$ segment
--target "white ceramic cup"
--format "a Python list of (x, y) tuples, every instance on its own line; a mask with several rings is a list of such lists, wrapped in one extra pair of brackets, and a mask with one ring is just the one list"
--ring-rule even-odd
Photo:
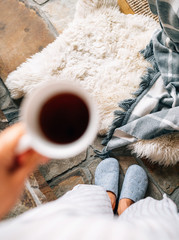
[[(98, 129), (98, 110), (94, 100), (79, 84), (70, 82), (66, 82), (62, 83), (56, 81), (54, 82), (49, 82), (45, 84), (38, 86), (38, 88), (27, 95), (23, 101), (20, 113), (20, 118), (25, 125), (27, 133), (20, 140), (17, 149), (17, 154), (20, 154), (31, 148), (43, 155), (50, 158), (56, 159), (60, 159), (67, 158), (75, 156), (80, 153), (88, 147), (93, 141), (96, 136)], [(41, 129), (39, 125), (39, 114), (42, 107), (49, 99), (56, 95), (63, 93), (71, 93), (79, 97), (83, 100), (87, 107), (89, 112), (89, 120), (88, 125), (84, 133), (75, 141), (71, 143), (66, 144), (62, 144), (54, 143), (44, 136)]]

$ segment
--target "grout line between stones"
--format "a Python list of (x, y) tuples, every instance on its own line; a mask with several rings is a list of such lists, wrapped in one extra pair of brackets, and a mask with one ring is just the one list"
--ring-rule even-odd
[(57, 38), (59, 35), (59, 34), (54, 26), (51, 22), (46, 16), (45, 14), (40, 8), (38, 4), (31, 0), (19, 0), (22, 2), (31, 9), (33, 9), (36, 13), (39, 16), (43, 19), (51, 32), (54, 36), (55, 37)]
[(47, 181), (46, 180), (47, 184), (49, 184), (50, 186), (51, 183), (57, 180), (58, 180), (58, 178), (65, 176), (65, 174), (69, 173), (70, 172), (79, 168), (80, 167), (85, 168), (82, 166), (81, 165), (87, 160), (88, 156), (88, 148), (86, 151), (86, 156), (84, 160), (80, 163), (79, 164), (68, 169), (59, 175), (58, 175)]

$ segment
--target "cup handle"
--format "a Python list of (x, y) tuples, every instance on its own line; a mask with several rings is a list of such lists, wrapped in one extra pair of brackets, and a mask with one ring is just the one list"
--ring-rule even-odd
[(31, 148), (31, 141), (29, 135), (25, 134), (26, 135), (23, 135), (20, 139), (16, 148), (16, 154), (19, 155), (23, 154), (24, 153)]

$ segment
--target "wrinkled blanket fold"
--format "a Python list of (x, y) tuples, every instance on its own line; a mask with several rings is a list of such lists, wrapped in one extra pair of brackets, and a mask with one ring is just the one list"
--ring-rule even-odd
[[(142, 79), (139, 90), (134, 94), (136, 98), (125, 100), (118, 105), (125, 111), (116, 111), (115, 113), (116, 117), (112, 124), (107, 136), (102, 143), (108, 145), (103, 149), (103, 153), (97, 153), (103, 158), (107, 157), (111, 150), (130, 144), (142, 139), (152, 139), (168, 133), (179, 131), (179, 24), (176, 29), (175, 21), (179, 21), (179, 17), (177, 14), (179, 11), (179, 3), (169, 7), (165, 2), (159, 0), (154, 3), (158, 6), (158, 10), (160, 14), (161, 25), (162, 29), (155, 32), (149, 44), (145, 49), (141, 51), (145, 59), (151, 63), (152, 67), (147, 69), (147, 73)], [(166, 7), (170, 13), (170, 18), (167, 23), (166, 12), (165, 13)], [(152, 8), (156, 7), (152, 0)], [(175, 26), (170, 25), (172, 21)]]

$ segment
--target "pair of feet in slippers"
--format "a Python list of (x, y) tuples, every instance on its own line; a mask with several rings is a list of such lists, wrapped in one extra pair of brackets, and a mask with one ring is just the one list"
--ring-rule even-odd
[[(128, 169), (125, 176), (121, 191), (119, 198), (119, 201), (117, 211), (118, 215), (122, 214), (130, 205), (138, 201), (143, 198), (144, 198), (147, 188), (148, 184), (148, 180), (147, 175), (143, 168), (138, 165), (131, 165)], [(116, 202), (118, 198), (119, 175), (120, 173), (119, 165), (118, 161), (114, 158), (108, 158), (104, 160), (100, 162), (100, 163), (97, 167), (95, 173), (95, 185), (98, 185), (102, 187), (106, 190), (109, 197), (111, 201), (111, 203), (113, 210), (114, 210), (116, 206)]]

